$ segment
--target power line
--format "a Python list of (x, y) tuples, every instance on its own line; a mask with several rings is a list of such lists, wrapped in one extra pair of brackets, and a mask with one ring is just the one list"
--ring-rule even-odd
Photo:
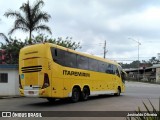
[[(120, 58), (116, 57), (118, 58), (108, 58), (111, 59), (137, 59), (137, 57), (133, 57), (123, 58), (118, 57)], [(153, 58), (151, 57), (138, 57), (142, 59), (145, 58)]]
[(134, 60), (119, 60), (113, 59), (111, 60), (120, 61), (136, 61)]
[(98, 43), (100, 44), (91, 44), (81, 45), (84, 46), (102, 46), (102, 43)]

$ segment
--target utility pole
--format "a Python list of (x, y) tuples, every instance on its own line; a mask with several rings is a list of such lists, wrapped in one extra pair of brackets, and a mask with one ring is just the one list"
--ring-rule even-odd
[(105, 59), (107, 51), (106, 48), (106, 41), (105, 39), (104, 46), (104, 59)]
[(136, 41), (138, 45), (138, 81), (140, 81), (139, 78), (139, 71), (140, 67), (139, 54), (139, 46), (142, 44), (139, 42), (139, 38), (138, 41)]
[(139, 38), (138, 41), (132, 38), (127, 38), (132, 40), (135, 41), (138, 45), (138, 81), (140, 81), (139, 76), (140, 72), (139, 71), (140, 66), (139, 55), (139, 46), (142, 44), (139, 42)]

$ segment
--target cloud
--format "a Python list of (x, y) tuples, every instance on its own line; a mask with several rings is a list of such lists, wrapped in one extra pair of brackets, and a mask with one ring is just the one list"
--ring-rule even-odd
[[(103, 51), (104, 41), (107, 40), (107, 47), (108, 51), (107, 56), (109, 58), (127, 58), (125, 57), (132, 58), (137, 58), (137, 43), (133, 41), (128, 39), (128, 37), (132, 37), (139, 40), (142, 44), (140, 47), (140, 56), (150, 57), (155, 56), (160, 50), (158, 44), (157, 44), (160, 37), (159, 30), (160, 32), (160, 6), (158, 1), (144, 0), (139, 1), (137, 0), (86, 0), (44, 0), (45, 4), (43, 10), (48, 12), (52, 17), (48, 24), (51, 28), (53, 32), (52, 37), (64, 37), (68, 36), (73, 37), (73, 40), (78, 42), (80, 41), (82, 45), (82, 49), (77, 50), (83, 52), (87, 52), (94, 55), (103, 56)], [(14, 19), (7, 19), (3, 17), (4, 12), (9, 9), (18, 10), (20, 5), (22, 4), (22, 1), (16, 0), (14, 5), (8, 4), (9, 0), (0, 0), (0, 6), (1, 8), (0, 13), (2, 20), (0, 24), (2, 29), (0, 31), (6, 33), (13, 24)], [(24, 38), (22, 36), (28, 35), (21, 32), (17, 32), (13, 35)], [(23, 0), (24, 3), (27, 0)], [(148, 41), (152, 41), (151, 43)]]

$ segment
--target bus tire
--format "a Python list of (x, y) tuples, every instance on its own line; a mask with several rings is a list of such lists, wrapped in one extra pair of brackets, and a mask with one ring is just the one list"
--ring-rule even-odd
[(82, 92), (81, 95), (81, 100), (84, 101), (88, 100), (89, 94), (89, 88), (85, 87), (84, 87)]
[(113, 94), (116, 96), (120, 96), (121, 92), (120, 87), (118, 87), (117, 91), (118, 92)]
[(47, 100), (51, 103), (55, 102), (56, 99), (54, 98), (47, 98)]
[(78, 88), (76, 87), (74, 87), (72, 91), (71, 101), (74, 102), (74, 103), (79, 101), (80, 97), (80, 92)]

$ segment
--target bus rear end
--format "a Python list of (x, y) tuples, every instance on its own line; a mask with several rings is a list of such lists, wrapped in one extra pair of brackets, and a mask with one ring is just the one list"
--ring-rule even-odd
[(19, 84), (20, 92), (21, 96), (34, 97), (50, 97), (51, 95), (51, 61), (49, 58), (50, 52), (48, 52), (50, 49), (50, 47), (48, 47), (48, 44), (35, 44), (37, 45), (32, 45), (25, 47), (20, 50), (19, 59)]

